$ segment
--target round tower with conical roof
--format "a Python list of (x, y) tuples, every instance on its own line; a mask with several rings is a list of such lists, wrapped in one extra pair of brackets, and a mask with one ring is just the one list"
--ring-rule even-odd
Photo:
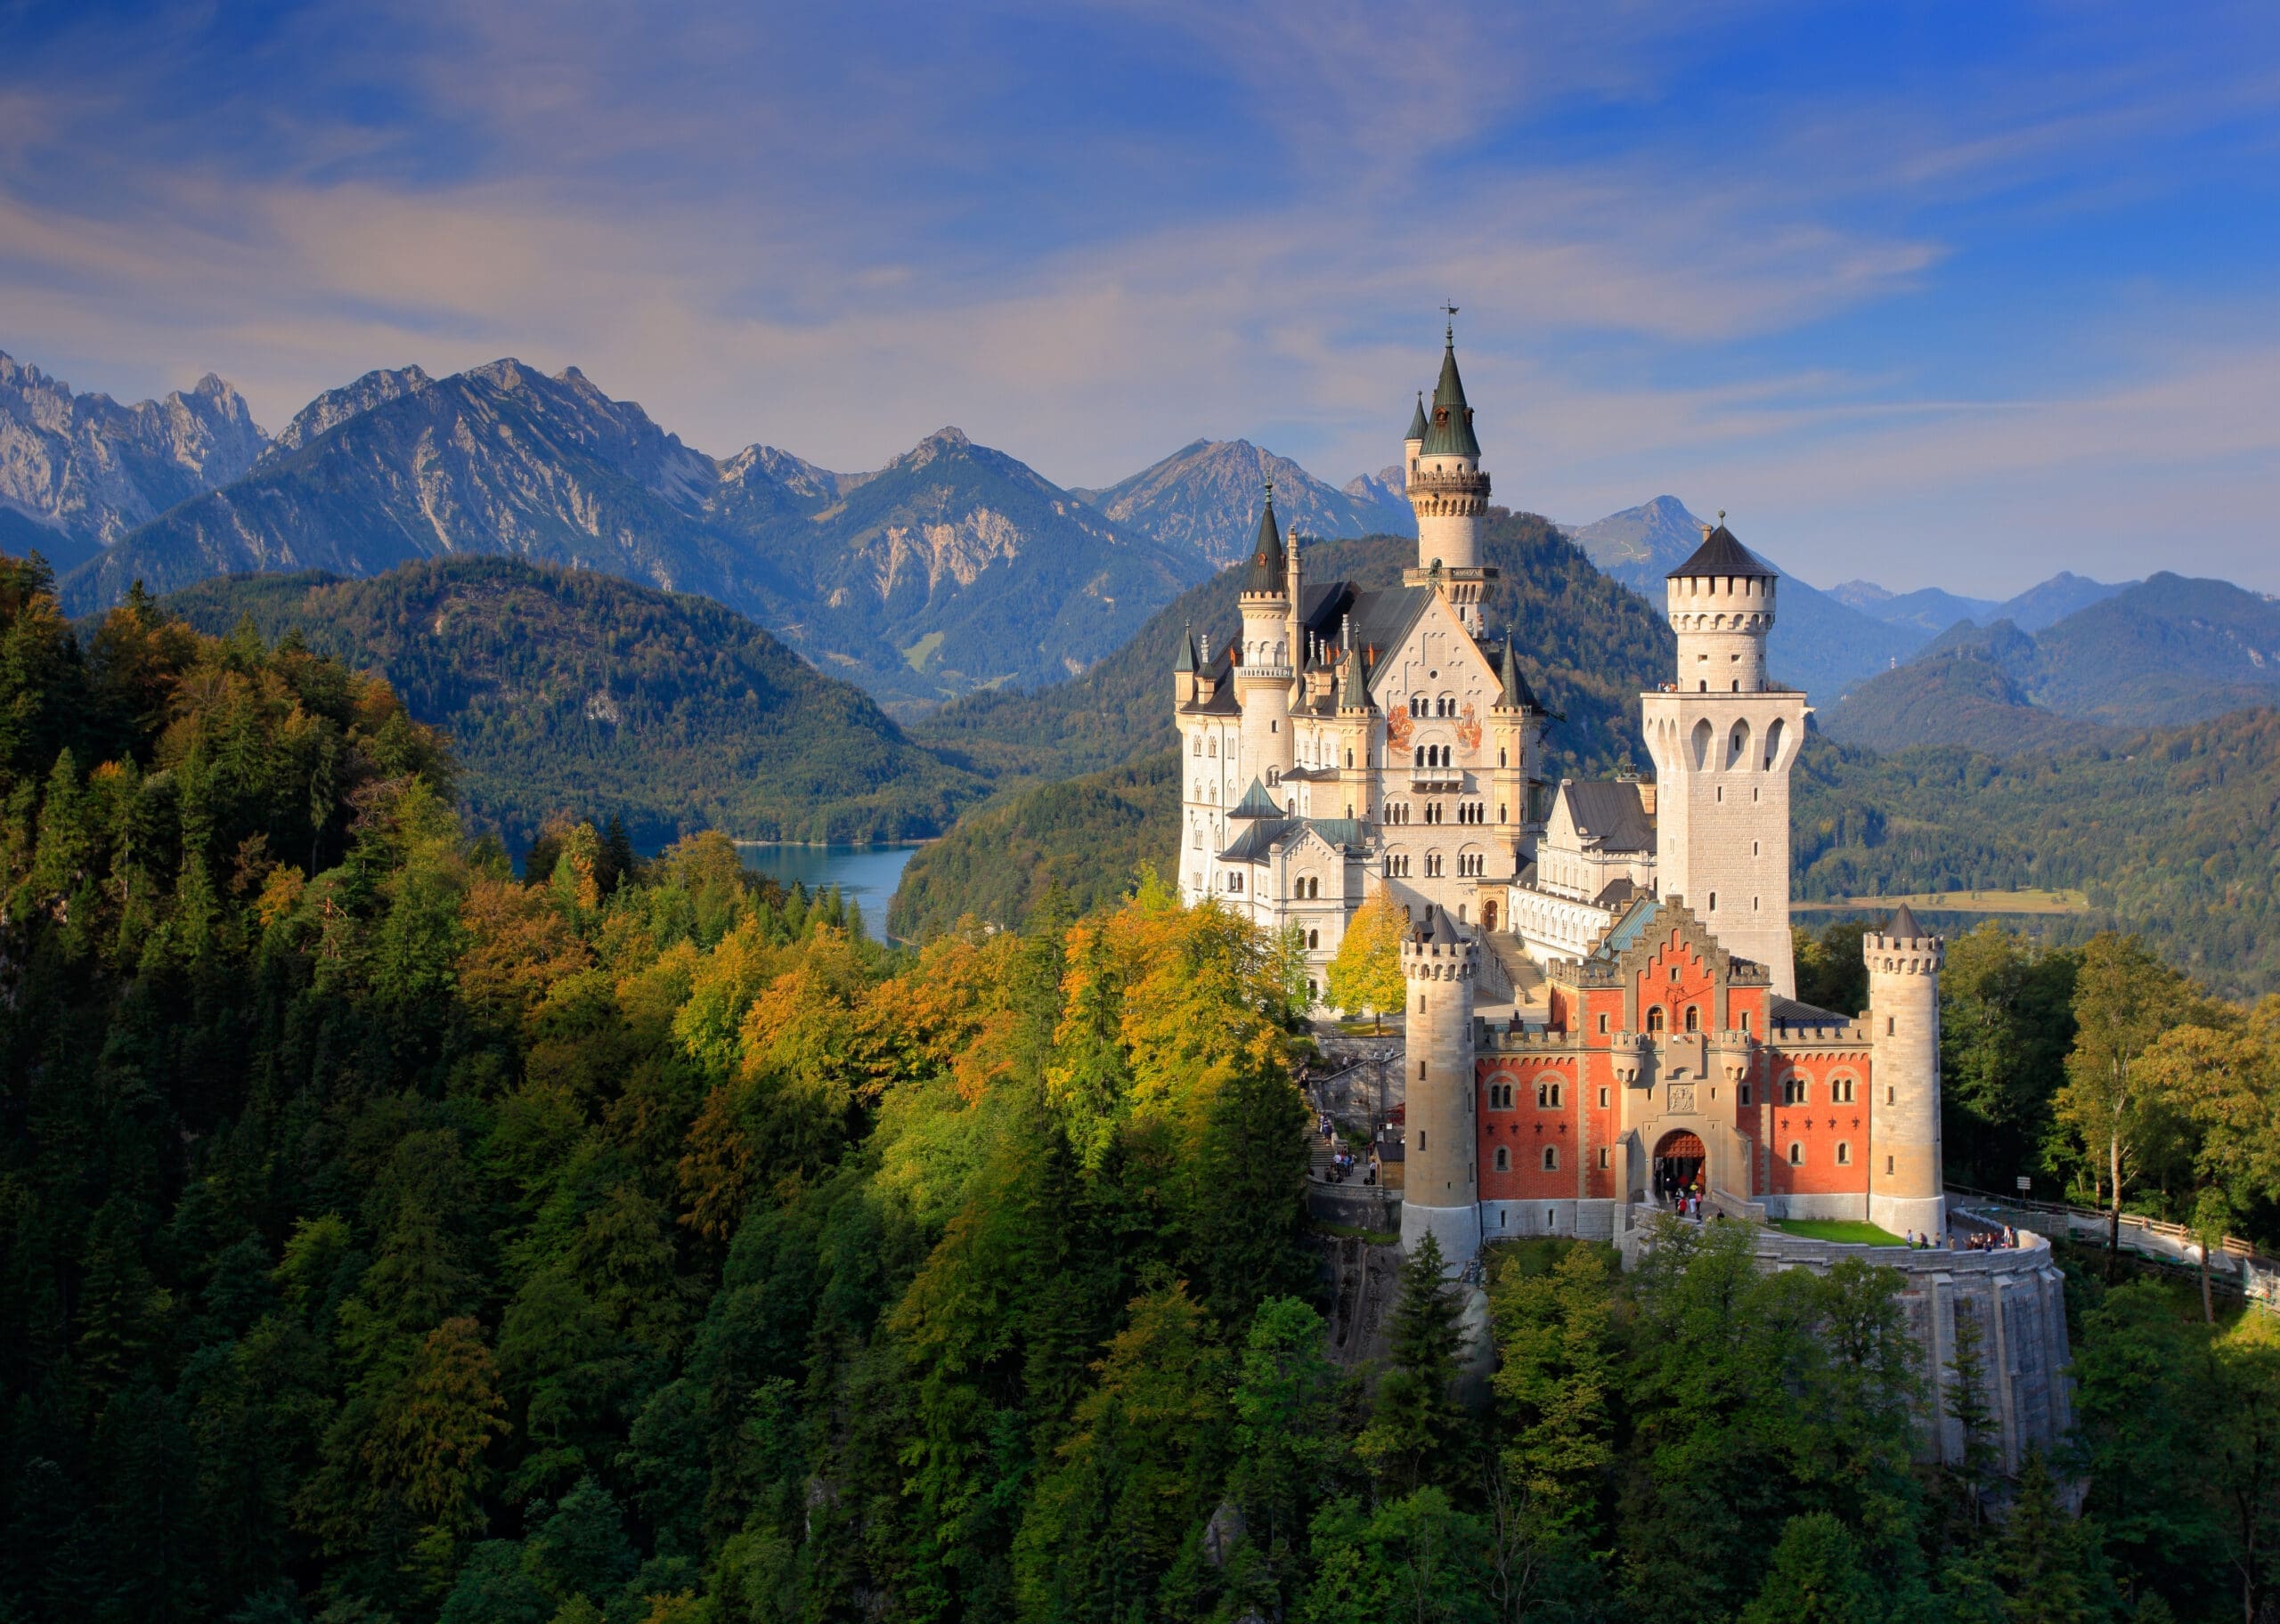
[(1656, 768), (1657, 886), (1662, 897), (1682, 899), (1730, 952), (1768, 967), (1774, 994), (1796, 996), (1789, 914), (1790, 771), (1803, 736), (1806, 696), (1775, 685), (1767, 675), (1765, 645), (1774, 621), (1776, 573), (1727, 530), (1722, 516), (1693, 555), (1670, 572), (1666, 584), (1667, 613), (1678, 640), (1675, 680), (1642, 696), (1642, 734)]
[(1445, 331), (1445, 353), (1429, 413), (1421, 400), (1405, 442), (1407, 492), (1419, 528), (1418, 565), (1404, 577), (1408, 585), (1431, 584), (1447, 596), (1470, 630), (1481, 630), (1481, 605), (1495, 582), (1496, 572), (1483, 566), (1482, 536), (1490, 491), (1489, 476), (1480, 468), (1480, 449), (1455, 359), (1453, 324)]
[(1863, 936), (1862, 949), (1869, 973), (1871, 1055), (1870, 1173), (1868, 1218), (1895, 1235), (1914, 1231), (1940, 1236), (1945, 1232), (1941, 1098), (1939, 980), (1944, 956), (1944, 939), (1925, 930), (1904, 903), (1880, 930)]
[(1480, 1242), (1476, 1126), (1473, 995), (1478, 949), (1467, 932), (1439, 908), (1428, 903), (1422, 917), (1403, 938), (1401, 961), (1408, 996), (1405, 1034), (1405, 1167), (1401, 1234), (1405, 1248), (1413, 1249), (1429, 1231), (1454, 1271), (1477, 1255)]
[(1296, 671), (1291, 573), (1273, 503), (1273, 487), (1269, 483), (1248, 572), (1239, 600), (1243, 629), (1234, 674), (1235, 694), (1242, 710), (1241, 773), (1274, 785), (1295, 760), (1290, 714), (1291, 694)]

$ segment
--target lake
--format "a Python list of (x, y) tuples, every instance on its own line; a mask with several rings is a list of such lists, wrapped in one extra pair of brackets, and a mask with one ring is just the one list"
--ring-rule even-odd
[(812, 893), (837, 885), (844, 899), (859, 905), (866, 932), (875, 940), (885, 941), (886, 912), (903, 870), (918, 847), (915, 844), (818, 845), (739, 843), (738, 850), (745, 867), (788, 887), (797, 881)]

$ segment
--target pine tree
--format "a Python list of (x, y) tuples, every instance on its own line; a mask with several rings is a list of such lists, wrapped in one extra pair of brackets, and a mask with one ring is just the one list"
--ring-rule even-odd
[(1994, 1419), (1985, 1397), (1984, 1333), (1968, 1302), (1956, 1301), (1950, 1382), (1943, 1398), (1943, 1414), (1955, 1425), (1960, 1442), (1960, 1458), (1949, 1469), (1964, 1498), (1966, 1519), (1975, 1528), (1982, 1520), (1984, 1488), (1997, 1464)]
[(2056, 1482), (2040, 1455), (2031, 1456), (2018, 1479), (2017, 1492), (1986, 1571), (2005, 1596), (2003, 1615), (2007, 1624), (2100, 1624), (2113, 1617), (2111, 1581), (2095, 1525), (2069, 1514), (2059, 1500)]
[(1390, 1332), (1389, 1366), (1379, 1384), (1370, 1424), (1356, 1442), (1356, 1452), (1391, 1491), (1402, 1494), (1451, 1475), (1448, 1454), (1461, 1430), (1463, 1414), (1454, 1395), (1463, 1336), (1461, 1325), (1462, 1300), (1445, 1276), (1444, 1260), (1437, 1239), (1429, 1230), (1402, 1269), (1400, 1290)]
[(1879, 1624), (1885, 1614), (1872, 1581), (1863, 1569), (1856, 1540), (1838, 1518), (1822, 1511), (1790, 1517), (1774, 1550), (1770, 1571), (1756, 1597), (1741, 1612), (1739, 1624)]
[(1524, 1277), (1509, 1265), (1500, 1271), (1489, 1292), (1501, 1362), (1491, 1382), (1509, 1434), (1502, 1464), (1536, 1517), (1561, 1531), (1590, 1536), (1613, 1458), (1614, 1402), (1618, 1383), (1611, 1290), (1602, 1251), (1581, 1244), (1566, 1249), (1551, 1272)]

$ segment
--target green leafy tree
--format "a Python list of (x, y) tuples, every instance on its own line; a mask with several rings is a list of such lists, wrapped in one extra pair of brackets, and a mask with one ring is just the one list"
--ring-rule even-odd
[(2095, 1168), (2109, 1210), (2108, 1280), (2118, 1265), (2121, 1220), (2126, 1192), (2169, 1123), (2141, 1061), (2162, 1032), (2184, 1020), (2191, 991), (2184, 978), (2163, 963), (2138, 938), (2101, 933), (2084, 948), (2072, 1004), (2078, 1035), (2066, 1062), (2067, 1082), (2056, 1099), (2056, 1118), (2075, 1135)]
[(1295, 1297), (1274, 1297), (1260, 1303), (1247, 1335), (1233, 1398), (1234, 1461), (1227, 1486), (1252, 1538), (1273, 1564), (1287, 1564), (1302, 1543), (1308, 1517), (1345, 1448), (1336, 1427), (1337, 1374), (1324, 1354), (1325, 1323), (1311, 1307)]
[(1431, 1484), (1368, 1510), (1352, 1498), (1332, 1502), (1315, 1517), (1310, 1541), (1316, 1576), (1298, 1616), (1308, 1624), (1380, 1624), (1394, 1620), (1427, 1624), (1487, 1624), (1489, 1576), (1485, 1560), (1487, 1538), (1479, 1518), (1459, 1508), (1444, 1488)]
[(1619, 1347), (1613, 1327), (1614, 1303), (1605, 1253), (1580, 1244), (1564, 1250), (1551, 1271), (1530, 1275), (1506, 1263), (1491, 1277), (1490, 1303), (1501, 1361), (1491, 1381), (1505, 1430), (1503, 1468), (1525, 1493), (1533, 1515), (1555, 1529), (1586, 1538), (1594, 1536), (1613, 1468)]
[(1814, 1512), (1791, 1517), (1783, 1526), (1766, 1578), (1756, 1596), (1740, 1613), (1740, 1624), (1879, 1624), (1887, 1613), (1873, 1580), (1862, 1565), (1856, 1540), (1843, 1522), (1826, 1512)]

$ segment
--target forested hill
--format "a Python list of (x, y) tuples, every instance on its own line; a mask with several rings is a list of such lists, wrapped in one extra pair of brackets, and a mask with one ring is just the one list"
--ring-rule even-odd
[(2165, 730), (2118, 734), (2111, 744), (2000, 758), (1953, 747), (1924, 747), (1886, 757), (1813, 738), (1794, 777), (1794, 851), (1798, 896), (1826, 898), (1975, 889), (2059, 888), (2086, 890), (2092, 916), (2045, 922), (2059, 934), (2083, 934), (2103, 924), (2140, 931), (2172, 962), (2229, 994), (2280, 991), (2280, 710), (2262, 709)]
[(619, 816), (645, 847), (710, 827), (743, 838), (845, 840), (917, 838), (942, 832), (983, 786), (911, 743), (859, 688), (821, 674), (751, 621), (709, 600), (644, 589), (610, 576), (494, 556), (423, 560), (354, 582), (313, 574), (244, 577), (203, 582), (164, 599), (167, 608), (211, 633), (226, 632), (246, 616), (269, 639), (295, 632), (309, 647), (386, 676), (417, 718), (449, 733), (468, 821), (522, 843), (553, 813)]
[[(1601, 770), (1628, 754), (1637, 759), (1636, 694), (1666, 678), (1674, 663), (1674, 643), (1662, 611), (1600, 572), (1580, 549), (1539, 516), (1491, 509), (1484, 560), (1502, 571), (1502, 581), (1486, 612), (1493, 631), (1512, 630), (1526, 675), (1545, 704), (1566, 718), (1547, 731), (1559, 771)], [(1157, 613), (1128, 645), (1071, 681), (1033, 692), (973, 695), (954, 702), (914, 726), (913, 736), (992, 777), (1058, 778), (1123, 765), (1172, 746), (1171, 673), (1184, 627), (1210, 632), (1219, 640), (1234, 635), (1242, 571), (1239, 566), (1191, 589)], [(1414, 539), (1376, 537), (1304, 543), (1304, 565), (1308, 580), (1353, 579), (1372, 589), (1394, 586), (1417, 556)]]

